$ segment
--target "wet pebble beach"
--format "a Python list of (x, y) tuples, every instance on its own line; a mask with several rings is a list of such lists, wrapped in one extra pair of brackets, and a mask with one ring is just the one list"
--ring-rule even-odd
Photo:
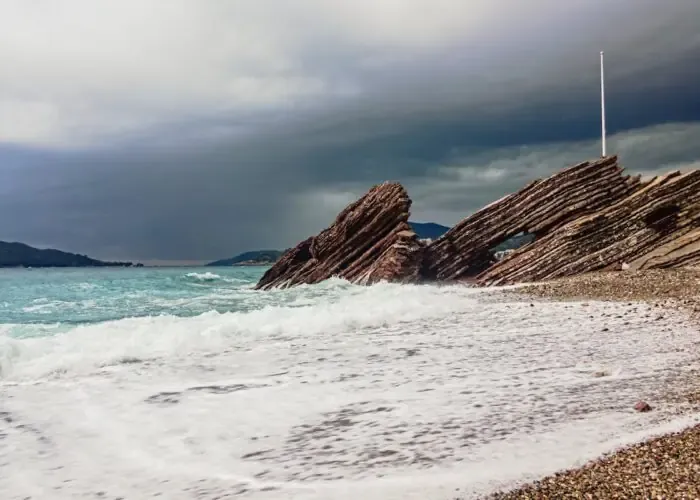
[(507, 500), (523, 499), (700, 499), (700, 426), (695, 426), (685, 431), (664, 436), (627, 448), (591, 463), (581, 468), (557, 474), (507, 493), (498, 493), (489, 498)]
[[(682, 431), (664, 435), (624, 448), (593, 461), (579, 468), (563, 471), (509, 491), (503, 491), (487, 497), (494, 499), (700, 499), (700, 425), (694, 425)], [(506, 294), (515, 294), (529, 300), (575, 301), (581, 307), (587, 307), (587, 301), (609, 301), (626, 302), (633, 307), (637, 303), (645, 303), (653, 306), (653, 310), (643, 309), (648, 321), (660, 321), (671, 315), (685, 315), (693, 322), (700, 320), (700, 269), (677, 269), (673, 270), (632, 271), (589, 274), (542, 284), (530, 285), (509, 290)], [(695, 412), (700, 411), (700, 373), (690, 367), (684, 374), (667, 383), (667, 390), (649, 401), (653, 413), (655, 405), (676, 404), (682, 411)]]

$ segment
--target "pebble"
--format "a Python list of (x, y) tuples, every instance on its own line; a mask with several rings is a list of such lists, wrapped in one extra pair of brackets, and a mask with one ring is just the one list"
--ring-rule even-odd
[[(594, 461), (582, 467), (558, 473), (511, 491), (494, 493), (486, 498), (507, 500), (524, 499), (532, 500), (569, 499), (700, 499), (700, 424), (680, 432), (666, 435), (623, 449)], [(700, 321), (700, 268), (684, 268), (680, 269), (592, 273), (558, 280), (541, 285), (534, 285), (507, 292), (541, 299), (586, 301), (595, 300), (624, 302), (633, 307), (636, 302), (645, 302), (656, 307), (684, 312), (691, 320)], [(689, 403), (700, 403), (700, 384), (697, 391), (679, 397)], [(635, 411), (646, 412), (652, 409), (648, 403), (641, 401), (634, 406)], [(658, 314), (651, 318), (659, 321), (665, 318), (665, 314)]]
[(500, 492), (487, 497), (495, 500), (538, 499), (658, 499), (700, 499), (700, 426), (695, 426), (685, 431), (664, 436), (627, 448), (590, 463), (578, 469), (562, 472), (509, 492)]

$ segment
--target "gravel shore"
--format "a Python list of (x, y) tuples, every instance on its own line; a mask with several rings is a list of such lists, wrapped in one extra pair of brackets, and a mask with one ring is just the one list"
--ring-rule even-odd
[(693, 314), (700, 314), (700, 268), (683, 269), (615, 272), (586, 274), (580, 276), (517, 288), (509, 292), (527, 297), (550, 300), (595, 300), (618, 301), (644, 301), (658, 306), (679, 308)]
[(591, 463), (581, 468), (557, 474), (510, 492), (495, 494), (489, 498), (496, 499), (664, 499), (700, 499), (700, 425), (684, 431), (664, 436), (630, 447)]
[[(561, 472), (533, 483), (508, 492), (501, 492), (487, 497), (494, 499), (700, 499), (700, 425), (680, 432), (659, 437), (621, 450), (592, 462), (580, 468)], [(547, 283), (521, 287), (507, 292), (532, 300), (564, 300), (587, 301), (597, 300), (635, 302), (642, 301), (658, 306), (660, 318), (669, 309), (687, 314), (700, 321), (700, 269), (680, 269), (631, 272), (594, 273)], [(697, 409), (700, 402), (700, 374), (692, 373), (682, 386), (696, 385), (697, 389), (669, 389), (668, 400), (690, 404)]]

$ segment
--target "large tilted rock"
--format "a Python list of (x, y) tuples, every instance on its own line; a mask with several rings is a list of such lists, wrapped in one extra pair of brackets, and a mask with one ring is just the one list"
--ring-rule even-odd
[(360, 284), (368, 284), (383, 280), (398, 282), (415, 282), (421, 278), (420, 268), (424, 249), (408, 224), (411, 202), (404, 188), (398, 183), (384, 183), (374, 187), (361, 198), (344, 209), (337, 217), (333, 224), (318, 235), (305, 240), (287, 252), (264, 274), (256, 288), (261, 289), (316, 283), (335, 276)]
[(508, 256), (477, 277), (479, 284), (488, 285), (540, 281), (600, 270), (679, 267), (700, 264), (700, 170), (683, 174), (676, 172), (654, 178), (641, 184), (632, 194), (588, 216), (580, 217)]
[[(480, 285), (495, 285), (546, 280), (594, 271), (679, 267), (700, 264), (700, 170), (684, 174), (676, 172), (645, 181), (624, 174), (615, 156), (567, 168), (546, 179), (534, 181), (521, 190), (492, 203), (465, 219), (432, 243), (422, 244), (408, 224), (411, 202), (402, 185), (387, 182), (375, 187), (340, 213), (333, 224), (317, 236), (309, 238), (284, 254), (256, 286), (260, 289), (316, 283), (335, 276), (360, 284), (368, 284), (383, 280), (397, 282), (441, 281), (468, 279)], [(534, 240), (515, 250), (493, 252), (498, 245), (522, 233), (534, 236)]]
[(520, 233), (530, 233), (539, 239), (577, 218), (598, 211), (627, 196), (640, 186), (640, 178), (622, 175), (623, 169), (617, 164), (617, 157), (607, 157), (595, 162), (585, 162), (563, 170), (543, 180), (536, 180), (521, 190), (492, 203), (460, 222), (440, 238), (431, 243), (426, 250), (426, 278), (438, 280), (451, 280), (476, 276), (494, 263), (492, 249), (500, 243)]

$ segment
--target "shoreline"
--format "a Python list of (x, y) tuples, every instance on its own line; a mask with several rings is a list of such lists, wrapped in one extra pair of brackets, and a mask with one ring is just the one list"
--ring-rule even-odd
[[(509, 490), (503, 490), (484, 497), (491, 500), (614, 498), (626, 499), (641, 498), (700, 498), (700, 424), (693, 424), (683, 430), (659, 436), (611, 451), (579, 467), (564, 470)], [(581, 307), (587, 307), (587, 301), (622, 302), (631, 305), (642, 302), (653, 307), (653, 320), (663, 320), (668, 314), (680, 314), (688, 318), (690, 322), (700, 325), (700, 268), (685, 269), (605, 272), (586, 274), (539, 284), (526, 285), (502, 291), (505, 295), (531, 301), (581, 302)], [(700, 373), (692, 370), (670, 385), (668, 392), (659, 399), (658, 403), (687, 404), (689, 413), (700, 411)], [(653, 409), (656, 401), (649, 401)]]

